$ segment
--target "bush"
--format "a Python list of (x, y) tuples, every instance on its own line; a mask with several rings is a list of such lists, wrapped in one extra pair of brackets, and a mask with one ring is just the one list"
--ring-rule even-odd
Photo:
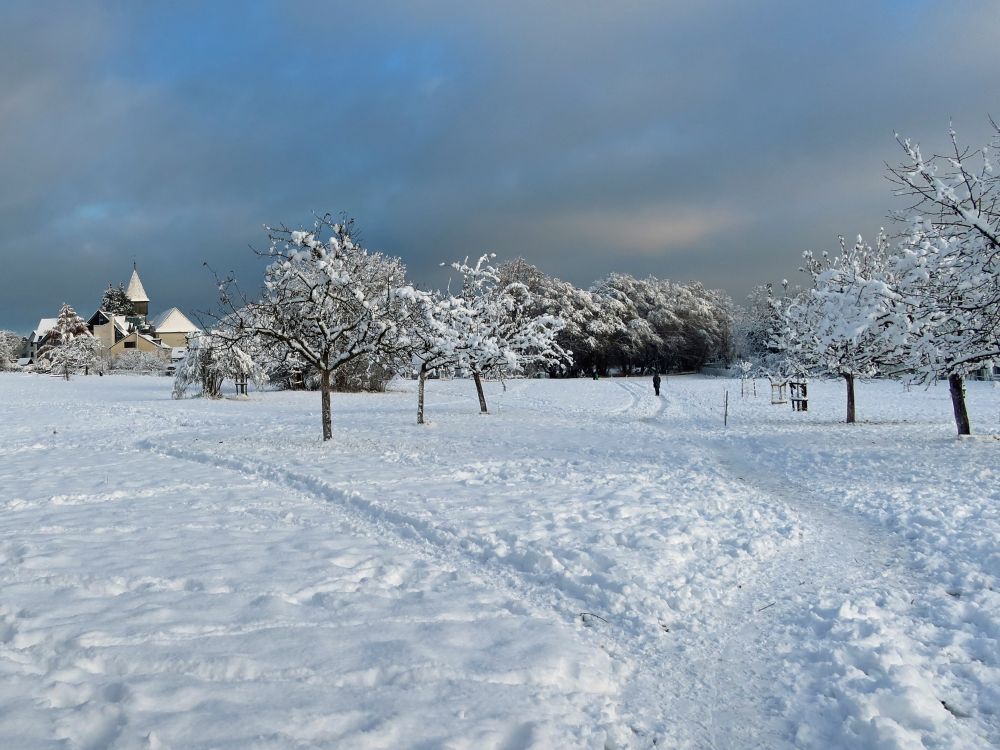
[(394, 373), (390, 371), (384, 366), (365, 357), (360, 357), (339, 368), (334, 374), (333, 383), (334, 389), (341, 392), (384, 392)]
[(130, 374), (156, 374), (161, 375), (165, 373), (169, 363), (161, 357), (151, 352), (133, 351), (126, 351), (112, 361), (112, 370), (117, 373)]
[[(366, 357), (359, 357), (333, 371), (332, 389), (339, 392), (384, 392), (395, 373), (385, 366)], [(299, 387), (312, 391), (320, 390), (320, 374), (310, 367), (303, 371), (293, 371), (282, 365), (269, 373), (271, 383), (282, 389), (292, 389)]]

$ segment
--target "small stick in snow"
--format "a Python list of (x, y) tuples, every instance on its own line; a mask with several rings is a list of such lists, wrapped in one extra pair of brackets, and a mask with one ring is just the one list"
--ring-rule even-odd
[(756, 611), (760, 612), (765, 610), (775, 605), (777, 603), (775, 602), (770, 602), (772, 603), (768, 604), (761, 608)]
[(595, 618), (600, 620), (608, 624), (608, 620), (600, 616), (590, 612), (582, 612), (578, 614), (585, 623), (587, 616)]

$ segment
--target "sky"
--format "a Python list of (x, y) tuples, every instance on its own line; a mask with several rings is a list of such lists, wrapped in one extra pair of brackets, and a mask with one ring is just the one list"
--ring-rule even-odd
[(356, 217), (365, 245), (404, 258), (414, 281), (431, 288), (448, 283), (440, 264), (490, 251), (501, 260), (522, 256), (546, 272), (585, 287), (611, 271), (706, 283), (741, 301), (755, 284), (796, 278), (802, 250), (836, 249), (838, 235), (874, 235), (903, 204), (885, 180), (885, 163), (900, 160), (896, 131), (940, 151), (951, 121), (964, 141), (977, 146), (990, 138), (989, 115), (1000, 117), (1000, 4), (994, 0), (818, 2), (755, 0), (476, 2), (380, 1), (353, 2), (116, 2), (0, 0), (0, 327), (25, 333), (67, 301), (89, 317), (109, 282), (126, 282), (136, 262), (155, 312), (175, 305), (192, 315), (214, 307), (216, 291), (208, 265), (254, 289), (264, 269), (251, 247), (267, 247), (263, 224), (306, 226), (326, 211)]

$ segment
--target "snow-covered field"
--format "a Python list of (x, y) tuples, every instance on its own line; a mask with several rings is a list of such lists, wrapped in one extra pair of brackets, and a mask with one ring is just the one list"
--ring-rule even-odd
[[(0, 748), (768, 748), (985, 748), (1000, 742), (1000, 388), (969, 384), (974, 439), (956, 439), (946, 387), (907, 391), (893, 382), (859, 384), (859, 425), (843, 425), (843, 385), (813, 382), (808, 414), (770, 405), (760, 381), (757, 398), (740, 399), (738, 382), (698, 377), (670, 378), (659, 400), (646, 379), (487, 384), (493, 414), (480, 417), (470, 381), (428, 383), (428, 426), (416, 427), (412, 382), (383, 395), (334, 395), (335, 441), (321, 445), (317, 393), (262, 393), (243, 399), (170, 401), (170, 381), (161, 378), (0, 376), (0, 391)], [(723, 392), (729, 388), (729, 426), (722, 425)]]

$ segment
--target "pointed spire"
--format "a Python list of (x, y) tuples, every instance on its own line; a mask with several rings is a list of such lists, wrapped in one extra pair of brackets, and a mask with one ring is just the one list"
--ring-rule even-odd
[(138, 274), (136, 264), (134, 263), (134, 269), (127, 288), (126, 294), (132, 302), (150, 302)]

